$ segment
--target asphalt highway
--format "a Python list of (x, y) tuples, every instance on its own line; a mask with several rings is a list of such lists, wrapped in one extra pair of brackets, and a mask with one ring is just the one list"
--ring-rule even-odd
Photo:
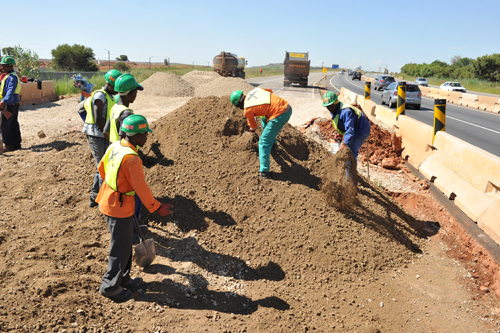
[[(500, 115), (474, 109), (454, 105), (448, 103), (446, 107), (446, 132), (460, 139), (484, 150), (496, 156), (500, 157)], [(339, 91), (343, 87), (352, 91), (357, 94), (364, 95), (364, 81), (353, 80), (347, 73), (328, 77), (327, 82), (327, 88), (330, 90)], [(405, 114), (412, 118), (428, 125), (433, 126), (434, 118), (434, 100), (422, 96), (421, 110), (415, 110), (410, 106), (406, 108)], [(382, 91), (374, 91), (372, 82), (371, 100), (380, 105)]]

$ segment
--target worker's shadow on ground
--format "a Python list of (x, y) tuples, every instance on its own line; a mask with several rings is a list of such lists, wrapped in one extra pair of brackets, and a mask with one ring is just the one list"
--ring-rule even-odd
[(279, 164), (281, 168), (281, 172), (277, 173), (273, 172), (273, 180), (284, 181), (289, 181), (292, 183), (301, 184), (309, 187), (318, 191), (321, 179), (311, 174), (309, 170), (301, 165), (296, 163), (288, 154), (285, 150), (281, 149), (278, 151), (272, 151), (271, 154), (275, 162)]
[[(239, 280), (252, 281), (261, 280), (280, 281), (285, 278), (285, 274), (280, 266), (274, 262), (270, 261), (265, 265), (255, 268), (249, 267), (244, 260), (231, 256), (208, 251), (198, 243), (197, 239), (193, 237), (181, 238), (172, 237), (166, 238), (154, 233), (154, 230), (150, 230), (156, 242), (157, 255), (169, 258), (170, 260), (178, 262), (191, 262), (195, 264), (199, 267), (214, 274)], [(144, 270), (145, 272), (156, 273), (159, 269), (154, 264)], [(217, 244), (222, 241), (214, 235), (213, 242)], [(240, 238), (235, 235), (236, 242)], [(225, 241), (233, 242), (230, 239)]]
[(43, 108), (43, 109), (55, 107), (60, 107), (61, 105), (57, 103), (51, 102), (47, 103), (34, 105), (30, 105), (22, 106), (19, 108), (19, 112), (25, 112), (38, 111), (38, 109)]
[[(134, 299), (137, 301), (143, 301), (156, 303), (178, 309), (212, 310), (218, 312), (238, 314), (250, 314), (256, 312), (259, 306), (277, 309), (282, 311), (290, 309), (289, 304), (283, 300), (277, 297), (267, 297), (256, 301), (232, 291), (214, 291), (208, 289), (209, 283), (204, 276), (197, 274), (190, 274), (178, 273), (173, 270), (171, 279), (166, 278), (161, 281), (153, 281), (144, 285), (145, 293), (137, 293)], [(226, 289), (239, 290), (234, 287)], [(212, 318), (211, 319), (216, 320), (219, 318)]]
[(32, 146), (26, 149), (33, 151), (34, 152), (47, 152), (52, 150), (61, 151), (69, 147), (75, 146), (77, 145), (81, 146), (81, 143), (76, 142), (72, 142), (62, 141), (55, 140), (55, 141), (49, 143), (37, 145)]
[(151, 146), (150, 150), (146, 154), (140, 150), (139, 152), (139, 156), (140, 156), (143, 162), (143, 164), (146, 168), (150, 168), (158, 164), (164, 166), (170, 166), (174, 164), (174, 161), (169, 159), (164, 156), (159, 147), (159, 143), (153, 143)]
[(142, 210), (145, 216), (150, 216), (151, 220), (159, 221), (171, 222), (175, 223), (182, 232), (188, 232), (193, 230), (204, 231), (208, 227), (208, 223), (212, 222), (225, 227), (236, 225), (236, 222), (233, 217), (225, 212), (216, 210), (209, 210), (205, 211), (199, 207), (195, 200), (186, 197), (181, 195), (177, 195), (173, 198), (167, 197), (162, 197), (158, 198), (159, 201), (169, 203), (173, 205), (173, 214), (159, 219), (157, 215), (154, 216), (145, 209)]
[(376, 202), (377, 206), (385, 208), (383, 212), (377, 211), (370, 211), (367, 206), (362, 207), (365, 209), (359, 209), (355, 212), (345, 214), (352, 219), (356, 221), (366, 221), (365, 226), (377, 232), (381, 235), (389, 239), (397, 241), (413, 252), (418, 253), (422, 252), (418, 245), (411, 241), (405, 234), (406, 233), (421, 238), (426, 238), (436, 234), (439, 230), (439, 224), (431, 221), (425, 221), (419, 220), (406, 212), (396, 203), (389, 198), (384, 189), (367, 181), (363, 177), (358, 177), (359, 182), (358, 187), (359, 195), (365, 196)]

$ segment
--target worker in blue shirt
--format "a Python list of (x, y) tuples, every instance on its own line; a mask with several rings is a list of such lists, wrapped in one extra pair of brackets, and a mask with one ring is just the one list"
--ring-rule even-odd
[[(323, 97), (323, 106), (325, 106), (332, 115), (332, 123), (339, 134), (336, 138), (339, 142), (341, 139), (340, 149), (347, 147), (351, 150), (355, 160), (357, 161), (359, 150), (370, 134), (370, 124), (368, 119), (364, 115), (362, 111), (351, 105), (345, 105), (338, 100), (338, 96), (333, 92), (327, 91)], [(358, 177), (354, 177), (356, 183), (357, 183), (356, 178)]]
[(21, 148), (21, 134), (18, 120), (19, 104), (19, 95), (21, 88), (21, 81), (14, 70), (14, 66), (16, 65), (15, 59), (9, 56), (4, 56), (0, 62), (2, 72), (7, 74), (0, 83), (0, 97), (1, 123), (2, 140), (5, 145), (3, 148), (4, 152), (14, 151)]

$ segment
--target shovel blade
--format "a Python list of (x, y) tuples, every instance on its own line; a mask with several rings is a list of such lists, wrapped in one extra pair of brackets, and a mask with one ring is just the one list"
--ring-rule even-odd
[(153, 239), (148, 239), (143, 242), (134, 246), (134, 250), (133, 259), (139, 267), (146, 267), (154, 261), (156, 254), (154, 243)]

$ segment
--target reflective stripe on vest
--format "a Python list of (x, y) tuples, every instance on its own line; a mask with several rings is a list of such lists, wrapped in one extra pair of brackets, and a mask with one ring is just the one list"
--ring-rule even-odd
[[(127, 146), (122, 146), (121, 142), (119, 141), (114, 143), (107, 149), (106, 153), (103, 158), (104, 169), (105, 173), (105, 182), (109, 187), (115, 191), (120, 193), (117, 189), (117, 179), (119, 170), (124, 157), (127, 155), (139, 155), (131, 147)], [(124, 195), (131, 196), (135, 195), (135, 191), (124, 193)]]
[(119, 130), (117, 126), (117, 123), (122, 113), (126, 110), (130, 110), (133, 115), (133, 110), (132, 110), (127, 107), (123, 105), (121, 105), (115, 104), (112, 109), (111, 111), (110, 122), (110, 130), (109, 138), (110, 142), (115, 142), (120, 140), (119, 134)]
[(7, 74), (3, 79), (0, 85), (0, 99), (1, 101), (4, 97), (3, 92), (5, 87), (5, 83), (8, 77), (11, 75), (15, 76), (17, 79), (17, 84), (14, 93), (19, 95), (21, 90), (21, 82), (16, 72), (14, 71)]
[(107, 101), (107, 106), (106, 121), (108, 120), (111, 114), (111, 109), (114, 105), (115, 103), (112, 97), (108, 95), (108, 93), (103, 89), (99, 89), (101, 90), (97, 90), (91, 94), (91, 96), (87, 98), (84, 102), (84, 107), (87, 112), (87, 117), (86, 115), (85, 123), (90, 124), (95, 124), (93, 109), (93, 102), (95, 93), (100, 92), (104, 93), (106, 97)]
[(260, 105), (269, 104), (270, 106), (271, 100), (271, 93), (261, 88), (257, 88), (250, 91), (245, 98), (244, 103), (244, 107), (245, 109), (251, 107)]
[[(361, 117), (362, 113), (362, 111), (355, 107), (351, 105), (344, 106), (342, 102), (340, 102), (339, 109), (340, 110), (348, 108), (354, 111), (358, 117), (358, 119)], [(340, 112), (332, 119), (332, 123), (335, 128), (339, 134), (344, 135), (345, 133), (345, 131), (341, 131), (338, 126), (339, 116), (340, 116)]]

